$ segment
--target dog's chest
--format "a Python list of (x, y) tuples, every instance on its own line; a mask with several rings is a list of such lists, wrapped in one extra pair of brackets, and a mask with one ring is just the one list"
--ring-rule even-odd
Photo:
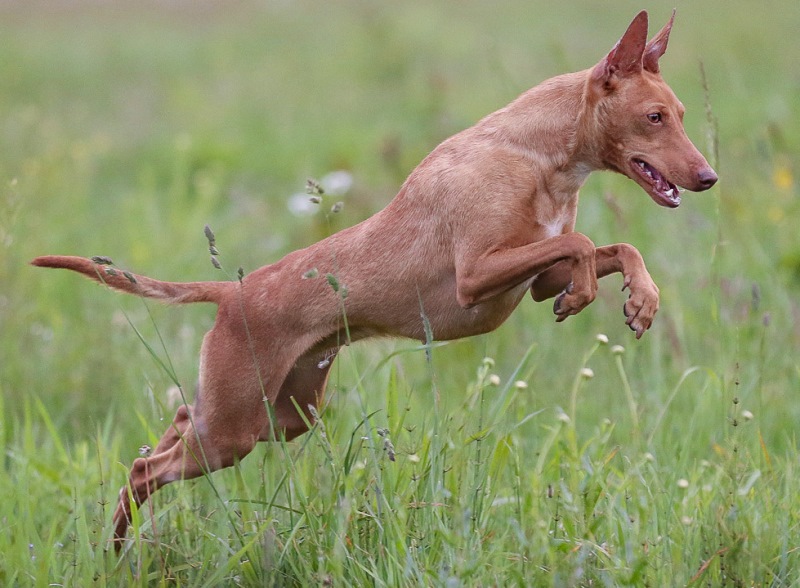
[(555, 211), (545, 218), (539, 220), (539, 224), (543, 232), (542, 239), (546, 239), (551, 238), (572, 230), (574, 220), (572, 211), (567, 208)]

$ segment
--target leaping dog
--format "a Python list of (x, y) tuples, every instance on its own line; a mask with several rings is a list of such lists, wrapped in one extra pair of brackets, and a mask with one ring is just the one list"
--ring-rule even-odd
[(666, 49), (675, 14), (653, 39), (647, 42), (648, 14), (642, 10), (610, 52), (593, 68), (548, 79), (473, 126), (444, 141), (418, 165), (386, 208), (366, 220), (244, 276), (240, 281), (172, 283), (112, 269), (99, 260), (50, 255), (32, 260), (34, 266), (72, 269), (117, 290), (170, 303), (212, 302), (218, 306), (216, 322), (202, 342), (198, 393), (192, 407), (182, 406), (150, 457), (135, 459), (114, 515), (116, 549), (127, 534), (133, 502), (137, 507), (161, 486), (229, 466), (246, 456), (258, 442), (303, 434), (324, 394), (331, 361), (344, 343), (381, 335), (426, 340), (426, 330), (441, 341), (490, 332), (503, 323), (529, 290), (537, 302), (553, 297), (557, 322), (581, 311), (595, 299), (598, 278), (619, 272), (630, 293), (623, 307), (627, 323), (639, 338), (651, 325), (659, 304), (659, 293), (637, 249), (625, 243), (596, 247), (588, 237), (574, 231), (579, 189), (593, 170), (613, 170), (634, 180), (659, 205), (673, 209), (681, 203), (681, 188), (699, 192), (714, 186), (718, 176), (683, 131), (684, 107), (660, 75), (659, 60)]

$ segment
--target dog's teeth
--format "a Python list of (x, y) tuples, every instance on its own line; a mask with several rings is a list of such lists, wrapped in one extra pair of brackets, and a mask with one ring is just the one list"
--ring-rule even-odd
[(666, 192), (666, 196), (672, 198), (674, 194), (674, 190), (671, 188)]

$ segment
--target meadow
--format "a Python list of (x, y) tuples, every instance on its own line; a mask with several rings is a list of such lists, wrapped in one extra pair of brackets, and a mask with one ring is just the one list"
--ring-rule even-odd
[[(648, 8), (653, 32), (668, 19), (672, 4), (571, 2), (450, 0), (397, 2), (281, 0), (235, 2), (10, 2), (0, 4), (0, 514), (0, 585), (13, 586), (769, 586), (800, 586), (800, 257), (800, 44), (800, 2), (678, 1), (676, 22), (662, 66), (664, 76), (687, 107), (686, 130), (722, 178), (710, 192), (686, 195), (679, 210), (660, 209), (631, 180), (609, 173), (592, 175), (583, 190), (577, 228), (599, 244), (626, 241), (640, 249), (662, 294), (654, 328), (638, 342), (624, 324), (620, 276), (603, 279), (597, 300), (579, 315), (556, 325), (550, 304), (525, 300), (504, 326), (491, 334), (441, 345), (398, 340), (361, 343), (343, 351), (333, 368), (325, 407), (311, 432), (290, 443), (262, 444), (236, 467), (164, 489), (137, 514), (131, 543), (118, 558), (109, 543), (115, 497), (142, 445), (154, 446), (184, 396), (192, 399), (201, 337), (214, 321), (211, 306), (165, 307), (109, 292), (74, 275), (29, 267), (29, 260), (41, 254), (105, 255), (129, 270), (168, 280), (231, 279), (365, 218), (386, 205), (410, 170), (439, 142), (550, 76), (591, 66), (607, 53), (639, 9)], [(321, 204), (309, 208), (304, 188), (311, 177), (330, 188)], [(223, 270), (211, 266), (204, 225), (215, 231)]]

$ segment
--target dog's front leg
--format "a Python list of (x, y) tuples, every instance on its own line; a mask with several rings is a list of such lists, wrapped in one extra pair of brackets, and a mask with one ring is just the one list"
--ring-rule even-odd
[(456, 266), (457, 300), (462, 307), (468, 308), (502, 294), (557, 265), (563, 270), (564, 284), (554, 306), (559, 321), (579, 312), (594, 300), (597, 288), (597, 274), (595, 266), (595, 247), (591, 240), (580, 233), (572, 232), (517, 247), (495, 247), (476, 255), (473, 250), (462, 251), (458, 256)]
[[(651, 325), (659, 306), (659, 291), (646, 268), (642, 256), (634, 246), (624, 243), (599, 247), (595, 254), (597, 278), (601, 278), (613, 273), (623, 273), (623, 290), (630, 288), (630, 295), (624, 306), (626, 322), (639, 339)], [(569, 286), (571, 275), (569, 265), (565, 263), (558, 263), (538, 276), (531, 289), (534, 300), (541, 301), (557, 295)]]

